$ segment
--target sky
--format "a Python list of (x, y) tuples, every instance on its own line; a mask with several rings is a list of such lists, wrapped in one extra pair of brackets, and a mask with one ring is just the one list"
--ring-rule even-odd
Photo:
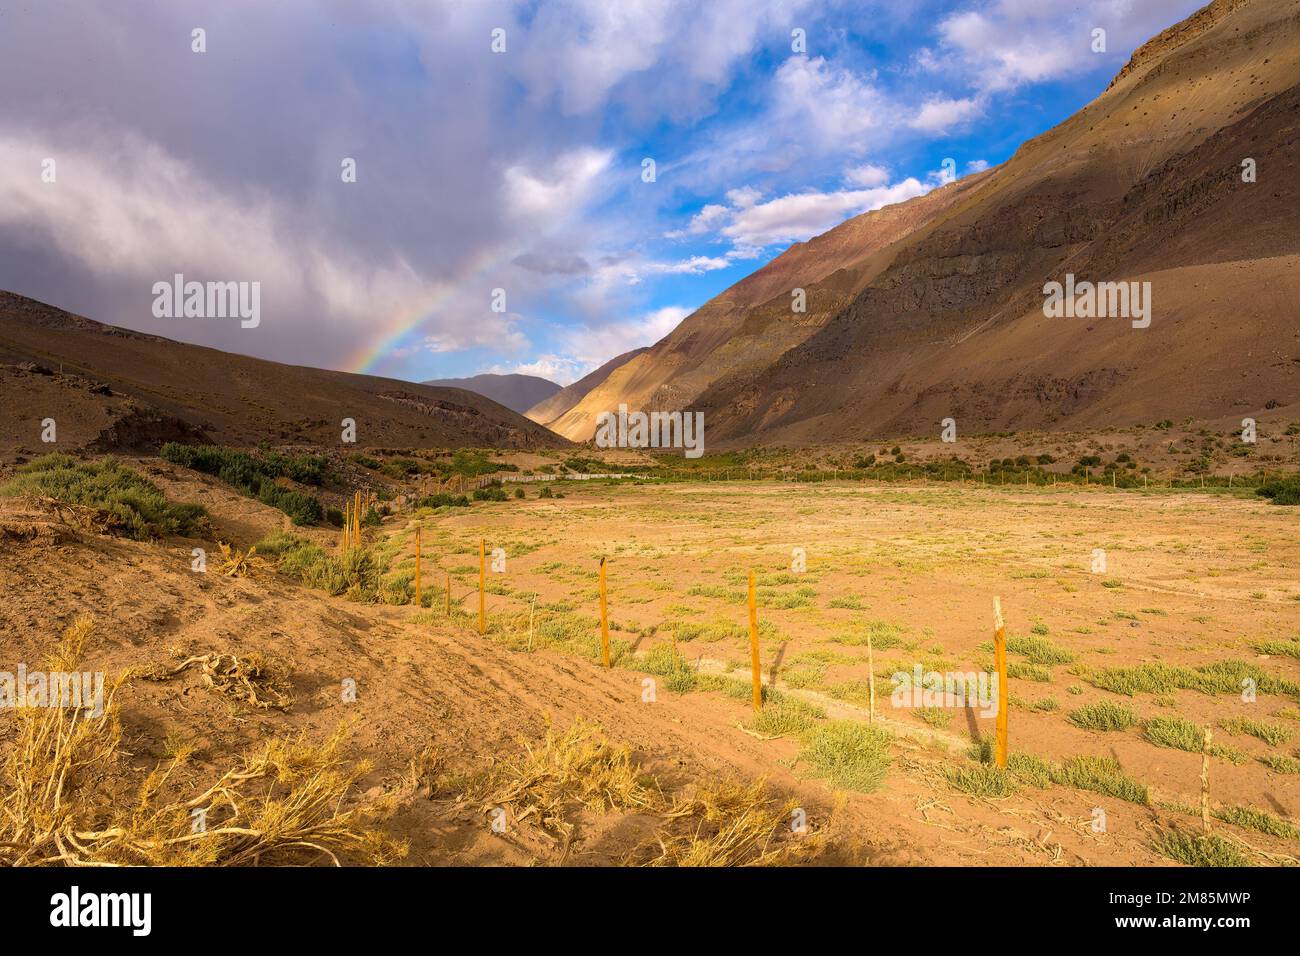
[[(860, 213), (922, 194), (945, 181), (998, 163), (1100, 94), (1138, 45), (1201, 6), (1198, 0), (408, 0), (135, 0), (131, 1), (0, 3), (0, 286), (103, 322), (275, 361), (418, 380), (517, 371), (567, 384), (623, 351), (655, 343), (698, 306), (788, 248)], [(187, 281), (259, 283), (261, 312), (256, 326), (228, 317), (156, 317), (154, 285), (178, 274)]]

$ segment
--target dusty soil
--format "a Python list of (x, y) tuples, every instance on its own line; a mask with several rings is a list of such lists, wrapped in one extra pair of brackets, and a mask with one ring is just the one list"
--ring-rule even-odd
[[(177, 736), (199, 744), (197, 774), (227, 764), (232, 753), (269, 736), (301, 732), (321, 736), (352, 719), (352, 752), (375, 763), (367, 788), (391, 786), (426, 747), (466, 774), (481, 770), (546, 728), (582, 717), (596, 721), (672, 791), (703, 781), (764, 779), (807, 809), (811, 825), (830, 825), (844, 849), (833, 861), (882, 864), (1153, 865), (1170, 862), (1150, 847), (1156, 826), (1195, 826), (1201, 755), (1155, 747), (1136, 729), (1103, 733), (1076, 728), (1067, 715), (1102, 698), (1128, 704), (1141, 717), (1178, 714), (1210, 726), (1246, 759), (1212, 761), (1213, 805), (1251, 807), (1293, 820), (1300, 815), (1300, 776), (1272, 771), (1257, 757), (1293, 754), (1300, 727), (1297, 699), (1261, 692), (1254, 703), (1187, 690), (1128, 698), (1102, 691), (1072, 671), (1158, 661), (1193, 666), (1244, 659), (1292, 681), (1300, 680), (1300, 659), (1261, 656), (1252, 645), (1300, 634), (1300, 553), (1294, 511), (1227, 494), (934, 486), (743, 484), (600, 485), (568, 482), (561, 498), (479, 503), (467, 510), (394, 514), (368, 536), (396, 539), (409, 562), (416, 522), (423, 528), (425, 585), (439, 589), (450, 571), (456, 606), (477, 613), (478, 543), (505, 551), (505, 571), (489, 574), (488, 609), (495, 633), (537, 601), (537, 615), (596, 615), (598, 559), (607, 555), (610, 617), (624, 665), (605, 670), (597, 661), (551, 649), (513, 650), (477, 633), (473, 616), (445, 618), (440, 609), (358, 604), (305, 588), (264, 566), (243, 579), (190, 571), (195, 540), (142, 543), (111, 537), (31, 501), (0, 500), (0, 670), (43, 659), (60, 627), (86, 612), (99, 621), (86, 666), (110, 670), (168, 660), (170, 652), (267, 653), (290, 661), (293, 705), (285, 712), (230, 705), (187, 674), (164, 683), (134, 681), (121, 695), (130, 763), (144, 774)], [(885, 783), (874, 793), (838, 795), (807, 771), (794, 738), (763, 739), (743, 729), (751, 706), (718, 691), (659, 692), (646, 704), (635, 656), (673, 638), (684, 622), (745, 624), (744, 574), (752, 568), (762, 579), (763, 677), (776, 687), (824, 706), (830, 717), (865, 720), (866, 647), (833, 640), (879, 621), (898, 641), (875, 651), (877, 675), (899, 669), (974, 670), (991, 660), (992, 597), (999, 596), (1011, 635), (1040, 634), (1076, 658), (1041, 681), (1011, 679), (1010, 750), (1056, 760), (1086, 753), (1112, 757), (1153, 792), (1150, 807), (1059, 784), (997, 800), (970, 797), (946, 783), (944, 768), (965, 763), (972, 736), (991, 734), (993, 722), (968, 711), (924, 715), (889, 705), (887, 675), (877, 677), (882, 721), (899, 732)], [(636, 814), (580, 815), (575, 843), (566, 855), (524, 823), (494, 835), (481, 806), (443, 797), (413, 799), (385, 826), (411, 844), (410, 864), (615, 863), (652, 832), (652, 822)], [(176, 500), (199, 501), (213, 514), (214, 537), (245, 547), (284, 525), (285, 517), (202, 476), (155, 462), (141, 468)], [(748, 646), (743, 631), (714, 640), (679, 641), (682, 654), (703, 669), (748, 677)], [(1290, 727), (1292, 739), (1276, 746), (1216, 728), (1237, 715)], [(1219, 824), (1277, 861), (1297, 854), (1297, 843)], [(806, 549), (807, 571), (789, 573), (794, 548)], [(358, 686), (356, 702), (344, 703), (339, 687), (350, 677)], [(1106, 573), (1090, 572), (1094, 548), (1107, 552)], [(1090, 828), (1097, 807), (1106, 812), (1106, 833)], [(0, 749), (12, 732), (0, 717)], [(307, 532), (328, 545), (334, 533)]]

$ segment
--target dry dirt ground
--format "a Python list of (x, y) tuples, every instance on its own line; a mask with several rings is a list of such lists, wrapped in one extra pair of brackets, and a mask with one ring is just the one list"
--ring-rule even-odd
[[(1295, 511), (1228, 494), (861, 484), (560, 484), (561, 498), (476, 502), (471, 508), (397, 512), (366, 536), (386, 540), (412, 565), (414, 528), (422, 529), (427, 608), (360, 604), (303, 587), (264, 565), (245, 578), (191, 571), (191, 549), (214, 541), (137, 542), (102, 535), (29, 500), (0, 500), (0, 670), (43, 659), (61, 627), (86, 612), (98, 621), (85, 666), (109, 671), (207, 652), (271, 654), (290, 662), (293, 705), (284, 712), (228, 703), (187, 673), (166, 682), (133, 681), (120, 695), (129, 763), (143, 774), (180, 738), (198, 745), (197, 775), (228, 763), (230, 755), (269, 736), (302, 732), (319, 737), (350, 720), (354, 755), (372, 760), (371, 794), (393, 785), (428, 747), (460, 775), (480, 772), (554, 725), (592, 719), (670, 791), (683, 793), (699, 782), (765, 779), (837, 840), (823, 861), (876, 864), (1155, 865), (1171, 862), (1151, 847), (1159, 827), (1198, 828), (1201, 755), (1152, 745), (1139, 726), (1105, 733), (1074, 726), (1069, 715), (1100, 700), (1125, 704), (1141, 718), (1179, 715), (1211, 727), (1235, 757), (1210, 761), (1213, 806), (1254, 808), (1292, 822), (1300, 817), (1300, 776), (1265, 765), (1300, 767), (1300, 691), (1260, 692), (1254, 702), (1188, 689), (1120, 696), (1089, 681), (1097, 671), (1155, 661), (1192, 667), (1242, 660), (1286, 681), (1300, 682), (1300, 658), (1262, 654), (1259, 645), (1300, 637), (1300, 554)], [(1010, 687), (1010, 750), (1057, 762), (1079, 755), (1111, 756), (1152, 794), (1148, 806), (1057, 783), (995, 799), (961, 793), (946, 778), (948, 768), (971, 765), (971, 739), (992, 734), (994, 722), (971, 711), (891, 707), (889, 675), (898, 670), (969, 671), (989, 666), (993, 596), (1000, 597), (1011, 637), (1041, 636), (1072, 660), (1038, 667), (1015, 652)], [(897, 733), (885, 782), (872, 793), (838, 793), (812, 774), (793, 735), (770, 739), (747, 729), (749, 701), (715, 689), (676, 694), (659, 681), (651, 703), (638, 662), (655, 646), (671, 641), (700, 670), (749, 680), (744, 575), (758, 573), (763, 680), (838, 719), (867, 720), (867, 631), (873, 633), (879, 719)], [(639, 813), (576, 813), (574, 841), (562, 849), (525, 820), (493, 833), (485, 807), (440, 791), (408, 801), (385, 826), (410, 844), (410, 864), (617, 863), (654, 833), (655, 821)], [(152, 460), (137, 465), (172, 498), (207, 506), (218, 538), (245, 547), (287, 524), (283, 516), (204, 477)], [(605, 555), (616, 666), (522, 639), (530, 608), (538, 634), (555, 622), (596, 628), (598, 561)], [(1258, 850), (1257, 863), (1284, 863), (1300, 854), (1296, 841), (1217, 823), (1218, 829)], [(476, 628), (479, 539), (504, 555), (504, 571), (488, 573), (488, 636)], [(1238, 716), (1280, 727), (1287, 739), (1272, 743), (1220, 726)], [(444, 615), (442, 587), (450, 573), (455, 614)], [(806, 552), (806, 572), (790, 570), (795, 548)], [(344, 702), (340, 687), (355, 680), (356, 701)], [(1096, 550), (1105, 551), (1105, 573), (1091, 570)], [(1098, 807), (1105, 812), (1105, 832), (1093, 829)], [(13, 734), (0, 722), (0, 750)]]

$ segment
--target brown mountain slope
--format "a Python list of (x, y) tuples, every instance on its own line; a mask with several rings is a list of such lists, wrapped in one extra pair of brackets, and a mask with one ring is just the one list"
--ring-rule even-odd
[(613, 371), (647, 351), (647, 346), (625, 352), (608, 361), (582, 378), (561, 389), (524, 412), (528, 418), (540, 424), (548, 426), (578, 403), (593, 389), (604, 382)]
[[(730, 376), (751, 376), (812, 334), (852, 300), (852, 296), (880, 271), (893, 243), (925, 226), (971, 191), (990, 174), (986, 172), (964, 178), (915, 199), (860, 215), (805, 243), (797, 243), (768, 264), (702, 306), (655, 346), (618, 368), (574, 406), (546, 423), (554, 430), (573, 440), (587, 440), (594, 433), (596, 415), (626, 402), (630, 407), (684, 407), (714, 384)], [(805, 288), (808, 311), (796, 315), (790, 308), (792, 288)]]
[[(102, 450), (154, 450), (164, 440), (202, 438), (234, 445), (250, 445), (261, 441), (339, 447), (343, 418), (355, 419), (358, 446), (415, 447), (553, 447), (565, 443), (551, 432), (486, 398), (460, 389), (438, 388), (395, 380), (280, 364), (205, 348), (105, 325), (11, 293), (0, 292), (0, 401), (6, 412), (0, 425), (0, 450), (66, 450), (89, 446)], [(55, 419), (58, 443), (42, 444), (42, 420)]]
[[(930, 227), (901, 241), (891, 263), (815, 334), (746, 380), (726, 379), (696, 399), (713, 441), (800, 443), (937, 431), (942, 418), (952, 416), (966, 432), (1031, 427), (1092, 427), (1182, 417), (1211, 418), (1291, 405), (1300, 395), (1300, 344), (1295, 319), (1300, 241), (1300, 1), (1228, 0), (1212, 5), (1143, 47), (1107, 91), (1068, 121), (1030, 142)], [(1043, 285), (1068, 273), (1093, 281), (1150, 280), (1153, 308), (1151, 327), (1135, 330), (1127, 319), (1045, 318)], [(1242, 182), (1242, 161), (1255, 160), (1259, 180)]]

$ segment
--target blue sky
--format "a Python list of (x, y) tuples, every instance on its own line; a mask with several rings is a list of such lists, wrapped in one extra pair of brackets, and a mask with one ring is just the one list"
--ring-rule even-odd
[[(0, 14), (0, 286), (115, 324), (279, 361), (419, 379), (518, 370), (569, 382), (620, 351), (657, 341), (690, 311), (788, 247), (866, 210), (921, 194), (943, 180), (945, 158), (960, 175), (994, 164), (1098, 95), (1138, 44), (1197, 9), (1195, 0), (727, 0), (468, 2), (138, 2), (129, 6), (55, 1)], [(178, 272), (190, 279), (260, 281), (263, 319), (256, 329), (216, 319), (155, 319), (151, 285)], [(57, 181), (41, 181), (42, 162), (57, 159)], [(356, 160), (357, 182), (342, 182), (343, 159)], [(505, 52), (493, 52), (493, 30), (504, 30)], [(1093, 51), (1095, 29), (1105, 29), (1105, 52)], [(192, 49), (195, 28), (204, 31), (205, 53)], [(655, 161), (655, 181), (642, 181), (646, 158)]]

